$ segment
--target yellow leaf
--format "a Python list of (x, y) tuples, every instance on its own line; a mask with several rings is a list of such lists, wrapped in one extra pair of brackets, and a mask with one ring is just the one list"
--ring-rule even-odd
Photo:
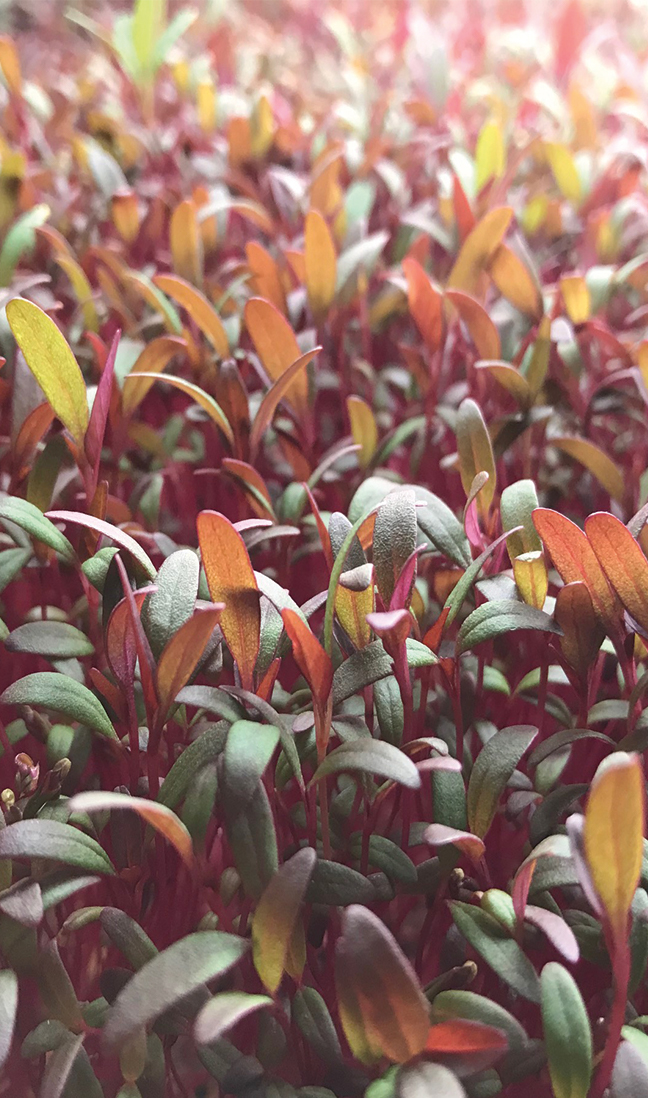
[(477, 369), (487, 371), (494, 380), (513, 396), (522, 409), (528, 409), (533, 402), (533, 394), (526, 378), (513, 366), (504, 362), (481, 361), (475, 364)]
[(517, 255), (506, 245), (502, 244), (495, 253), (489, 267), (489, 272), (500, 293), (517, 309), (534, 320), (539, 321), (543, 313), (543, 300), (540, 286), (537, 279)]
[(203, 257), (202, 240), (198, 221), (196, 205), (191, 199), (185, 199), (175, 209), (170, 220), (170, 245), (174, 270), (177, 275), (196, 285), (201, 285), (203, 276)]
[(542, 551), (522, 554), (514, 559), (513, 568), (515, 581), (521, 596), (525, 603), (538, 609), (542, 609), (546, 598), (548, 587), (548, 575)]
[(196, 90), (197, 110), (200, 127), (206, 133), (211, 133), (215, 127), (217, 115), (217, 102), (216, 91), (212, 80), (208, 78), (198, 82)]
[(263, 157), (272, 145), (274, 134), (274, 118), (272, 108), (267, 96), (262, 95), (256, 105), (251, 118), (251, 150), (254, 157)]
[(355, 443), (361, 446), (357, 457), (362, 468), (366, 468), (375, 452), (378, 438), (377, 426), (372, 409), (365, 401), (354, 395), (347, 397), (347, 406), (353, 439)]
[(585, 855), (594, 886), (609, 921), (614, 939), (618, 942), (627, 940), (629, 912), (640, 877), (643, 852), (643, 838), (645, 826), (645, 785), (643, 771), (639, 755), (616, 752), (607, 758), (597, 771), (592, 782), (585, 815), (584, 830), (584, 843)]
[(476, 191), (478, 192), (493, 178), (498, 178), (503, 175), (505, 166), (505, 152), (504, 141), (501, 129), (496, 122), (491, 121), (484, 124), (478, 136), (475, 158), (476, 174)]
[(582, 194), (582, 186), (575, 162), (569, 150), (563, 145), (556, 143), (546, 143), (545, 148), (548, 160), (557, 185), (563, 197), (578, 204)]
[(509, 207), (497, 207), (485, 215), (468, 235), (462, 246), (448, 279), (448, 287), (473, 293), (478, 289), (480, 277), (498, 248), (510, 224), (514, 211)]
[(588, 440), (577, 438), (565, 437), (551, 440), (551, 444), (557, 447), (578, 461), (587, 468), (614, 500), (621, 503), (625, 494), (625, 486), (623, 474), (619, 468), (606, 453), (593, 443)]
[(83, 442), (89, 419), (86, 389), (81, 371), (66, 340), (52, 319), (33, 303), (16, 297), (5, 308), (10, 327), (30, 369), (36, 378), (54, 412), (78, 443)]
[(548, 370), (551, 345), (551, 322), (549, 317), (545, 316), (539, 324), (533, 349), (526, 373), (526, 378), (534, 398), (543, 385)]
[(321, 214), (316, 210), (311, 210), (306, 217), (305, 230), (305, 250), (306, 286), (309, 304), (315, 317), (320, 318), (327, 310), (333, 300), (335, 292), (337, 263), (335, 247), (328, 225)]
[(589, 319), (591, 311), (591, 298), (585, 279), (581, 276), (568, 276), (560, 279), (560, 287), (567, 314), (574, 325), (582, 324)]
[[(226, 416), (216, 401), (207, 393), (196, 385), (180, 377), (166, 374), (148, 373), (145, 376), (147, 382), (163, 381), (173, 386), (192, 398), (203, 409), (222, 432), (229, 444), (233, 447), (234, 439), (232, 429)], [(126, 389), (128, 382), (135, 381), (136, 384), (140, 382), (140, 375), (131, 372), (124, 380)]]
[(157, 275), (154, 280), (155, 286), (161, 290), (184, 308), (210, 342), (220, 357), (226, 357), (229, 352), (229, 344), (226, 333), (221, 320), (214, 308), (202, 293), (183, 279), (172, 275)]
[[(306, 847), (296, 853), (275, 872), (259, 901), (252, 922), (252, 944), (254, 965), (259, 976), (267, 990), (274, 995), (278, 989), (289, 958), (290, 948), (295, 936), (301, 906), (317, 860), (314, 849)], [(299, 946), (299, 940), (294, 943)]]

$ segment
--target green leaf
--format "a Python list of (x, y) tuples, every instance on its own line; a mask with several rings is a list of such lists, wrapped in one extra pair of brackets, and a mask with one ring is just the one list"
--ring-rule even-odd
[(414, 638), (406, 638), (406, 651), (408, 666), (415, 669), (421, 667), (432, 666), (439, 662), (438, 657), (424, 644)]
[(479, 605), (462, 623), (457, 638), (457, 656), (481, 643), (510, 632), (521, 629), (537, 630), (560, 635), (562, 631), (549, 615), (526, 604), (512, 600), (498, 600)]
[(25, 549), (17, 547), (4, 550), (0, 554), (0, 592), (2, 592), (8, 585), (20, 572), (30, 559), (32, 555), (31, 549)]
[(88, 688), (68, 676), (54, 672), (37, 672), (26, 676), (11, 684), (0, 697), (0, 704), (39, 706), (61, 713), (71, 719), (76, 720), (109, 739), (117, 740), (117, 735), (110, 720), (101, 704)]
[(330, 774), (358, 770), (365, 773), (374, 774), (399, 783), (411, 789), (419, 789), (421, 783), (418, 771), (413, 761), (400, 750), (391, 744), (384, 741), (371, 739), (358, 740), (345, 742), (328, 754), (312, 779), (313, 783)]
[(340, 1044), (334, 1024), (325, 1001), (315, 988), (305, 986), (297, 990), (292, 1003), (293, 1018), (299, 1029), (315, 1053), (325, 1064), (338, 1063), (343, 1059)]
[(113, 943), (120, 951), (132, 967), (137, 971), (158, 954), (158, 950), (145, 932), (134, 919), (125, 912), (116, 908), (106, 907), (101, 911), (100, 920), (102, 928)]
[(341, 863), (318, 859), (306, 896), (307, 902), (335, 906), (345, 906), (355, 903), (371, 903), (376, 901), (376, 892), (371, 881), (360, 873)]
[(350, 246), (340, 254), (337, 261), (336, 284), (336, 294), (341, 294), (343, 290), (349, 292), (353, 288), (349, 285), (361, 269), (370, 274), (389, 239), (389, 234), (385, 231), (380, 231), (364, 238), (357, 243)]
[[(70, 562), (74, 561), (76, 555), (70, 542), (44, 514), (34, 505), (18, 497), (8, 496), (0, 501), (0, 520), (6, 520), (24, 530), (31, 536), (47, 545)], [(24, 550), (11, 550), (16, 552)]]
[(586, 729), (568, 728), (553, 734), (536, 747), (529, 757), (529, 766), (535, 767), (550, 755), (568, 745), (586, 739), (595, 739), (606, 743), (610, 746), (615, 746), (615, 741), (602, 733)]
[(102, 594), (107, 573), (113, 558), (118, 551), (115, 547), (104, 547), (81, 564), (82, 571), (91, 584)]
[(259, 782), (251, 798), (247, 802), (243, 810), (237, 812), (235, 801), (230, 808), (231, 815), (227, 820), (227, 835), (237, 869), (246, 892), (256, 900), (260, 897), (278, 867), (278, 857), (277, 842), (272, 811), (264, 786)]
[(166, 0), (135, 0), (133, 11), (131, 27), (133, 44), (138, 63), (139, 70), (144, 77), (150, 77), (153, 73), (153, 57), (156, 44), (166, 22)]
[(576, 982), (569, 972), (560, 963), (550, 962), (544, 966), (541, 975), (541, 1005), (544, 1036), (550, 1077), (555, 1098), (587, 1098), (592, 1072), (593, 1060), (592, 1037), (588, 1015)]
[(485, 836), (493, 820), (501, 794), (522, 757), (539, 732), (534, 726), (521, 725), (507, 728), (495, 733), (481, 749), (472, 769), (468, 788), (467, 801), (468, 822), (470, 830), (481, 838)]
[(207, 982), (225, 973), (242, 959), (250, 944), (236, 935), (215, 931), (203, 931), (191, 934), (176, 942), (143, 965), (121, 990), (109, 1012), (104, 1032), (105, 1041), (110, 1046), (122, 1046), (136, 1028), (148, 1025), (170, 1008)]
[(160, 568), (156, 578), (157, 590), (147, 597), (142, 610), (142, 621), (154, 655), (157, 659), (168, 641), (192, 616), (198, 591), (200, 565), (196, 553), (188, 549), (181, 549), (169, 555)]
[(226, 991), (214, 996), (202, 1008), (195, 1022), (194, 1031), (195, 1039), (202, 1044), (208, 1044), (214, 1042), (225, 1032), (251, 1013), (265, 1007), (273, 1005), (273, 1000), (267, 996), (236, 991)]
[(0, 830), (0, 858), (32, 858), (58, 861), (93, 873), (114, 874), (114, 869), (108, 857), (100, 845), (90, 836), (69, 824), (49, 819), (29, 819), (19, 821)]
[(155, 45), (154, 54), (154, 61), (156, 68), (163, 64), (175, 44), (196, 20), (198, 13), (195, 9), (185, 8), (177, 12), (170, 22), (160, 35)]
[(250, 721), (237, 721), (231, 726), (226, 742), (224, 756), (224, 777), (227, 802), (237, 814), (242, 812), (258, 786), (259, 781), (270, 761), (279, 742), (280, 736), (279, 728)]
[(89, 417), (86, 387), (78, 364), (66, 340), (53, 320), (33, 303), (20, 298), (14, 298), (7, 305), (6, 312), (9, 325), (30, 369), (34, 375), (54, 412), (69, 431), (77, 443), (82, 443), (88, 426)]
[(5, 287), (11, 284), (15, 268), (23, 255), (31, 253), (34, 249), (36, 237), (35, 230), (44, 224), (50, 216), (50, 207), (45, 204), (39, 204), (20, 216), (9, 229), (5, 237), (0, 253), (0, 286)]
[(273, 876), (260, 899), (252, 921), (252, 943), (254, 964), (259, 977), (270, 994), (275, 995), (280, 985), (301, 906), (317, 860), (316, 852), (311, 848), (303, 848), (281, 866)]
[(18, 1003), (18, 981), (15, 973), (9, 969), (2, 969), (0, 973), (0, 1069), (5, 1063), (11, 1050)]
[(13, 630), (4, 642), (8, 651), (39, 655), (52, 659), (78, 658), (90, 655), (95, 651), (90, 640), (79, 630), (68, 623), (46, 620), (27, 623)]
[[(369, 864), (383, 871), (390, 879), (408, 884), (415, 884), (417, 880), (416, 867), (406, 853), (395, 843), (383, 835), (373, 834), (369, 838)], [(356, 860), (360, 860), (362, 851), (362, 833), (356, 833), (351, 838), (349, 846), (350, 851)]]
[(338, 705), (343, 701), (362, 690), (365, 686), (370, 685), (393, 673), (393, 661), (384, 648), (382, 642), (377, 640), (364, 647), (353, 652), (334, 672), (332, 693), (334, 706)]
[(505, 932), (497, 920), (481, 909), (461, 901), (452, 901), (450, 905), (452, 917), (460, 932), (493, 970), (495, 974), (521, 996), (531, 1002), (540, 1003), (540, 984), (534, 967), (522, 951), (518, 943)]
[(226, 722), (220, 722), (207, 728), (179, 755), (163, 782), (157, 797), (158, 802), (172, 809), (181, 801), (201, 771), (216, 759), (224, 750), (228, 732)]
[(420, 529), (433, 546), (460, 567), (465, 568), (471, 564), (470, 546), (462, 524), (444, 501), (423, 487), (414, 486), (416, 500), (424, 502), (427, 506), (416, 509), (417, 521)]
[(470, 588), (478, 577), (485, 562), (512, 531), (507, 534), (503, 534), (490, 544), (479, 557), (474, 560), (464, 573), (446, 600), (445, 606), (449, 611), (445, 626), (451, 625), (457, 615)]
[(521, 526), (521, 530), (507, 538), (507, 547), (511, 560), (525, 553), (542, 551), (542, 542), (535, 528), (532, 518), (532, 512), (539, 506), (536, 488), (533, 480), (525, 479), (511, 484), (502, 491), (500, 505), (501, 522), (504, 529), (510, 529)]
[(376, 583), (385, 607), (389, 606), (394, 589), (402, 568), (416, 549), (417, 535), (417, 511), (414, 492), (410, 488), (389, 493), (378, 509), (373, 536), (373, 560)]

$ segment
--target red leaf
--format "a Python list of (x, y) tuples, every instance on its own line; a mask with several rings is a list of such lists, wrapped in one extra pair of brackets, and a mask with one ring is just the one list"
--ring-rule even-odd
[(310, 629), (295, 612), (289, 609), (283, 609), (282, 616), (285, 628), (292, 643), (295, 661), (308, 683), (315, 700), (323, 707), (330, 693), (333, 675), (333, 666), (330, 658), (313, 634)]

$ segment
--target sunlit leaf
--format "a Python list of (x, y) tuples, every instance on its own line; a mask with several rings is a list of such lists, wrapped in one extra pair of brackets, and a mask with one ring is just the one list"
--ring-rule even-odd
[(258, 902), (252, 923), (252, 944), (254, 965), (262, 982), (270, 994), (275, 994), (281, 981), (286, 965), (291, 942), (302, 902), (316, 862), (316, 852), (310, 848), (304, 848), (292, 856), (275, 874)]
[(190, 835), (178, 817), (167, 807), (144, 798), (127, 796), (123, 794), (103, 791), (77, 793), (68, 803), (68, 807), (71, 812), (82, 812), (89, 813), (119, 810), (128, 810), (136, 812), (143, 820), (166, 838), (175, 848), (182, 859), (191, 866), (193, 859), (193, 853)]
[(77, 442), (82, 442), (88, 426), (89, 417), (86, 390), (81, 371), (67, 342), (54, 321), (33, 303), (16, 297), (7, 306), (7, 317), (15, 338), (29, 366), (58, 418), (63, 422)]

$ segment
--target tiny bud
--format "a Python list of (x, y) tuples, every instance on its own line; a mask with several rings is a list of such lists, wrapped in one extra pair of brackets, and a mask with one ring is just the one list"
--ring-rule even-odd
[(57, 761), (52, 770), (52, 772), (56, 777), (61, 784), (68, 775), (72, 766), (71, 759), (64, 757)]
[(39, 741), (46, 742), (51, 728), (51, 723), (46, 717), (27, 706), (21, 708), (21, 715), (30, 734), (34, 735)]
[(15, 803), (15, 794), (13, 790), (9, 788), (5, 788), (0, 795), (0, 799), (2, 803), (3, 808), (8, 809), (12, 807)]

